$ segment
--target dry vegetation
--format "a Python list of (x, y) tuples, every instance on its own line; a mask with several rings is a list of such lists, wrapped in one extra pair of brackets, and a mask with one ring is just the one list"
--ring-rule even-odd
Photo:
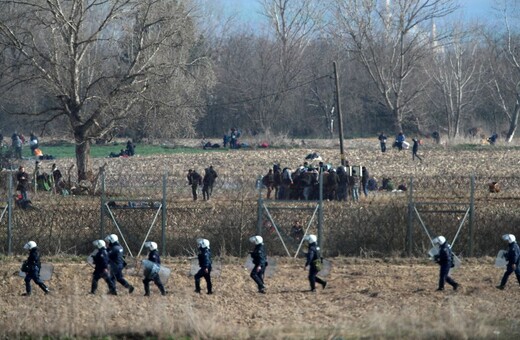
[[(410, 338), (419, 339), (514, 338), (520, 334), (518, 309), (514, 302), (519, 289), (513, 276), (506, 291), (495, 290), (502, 271), (493, 267), (493, 256), (503, 245), (499, 236), (506, 231), (520, 235), (516, 205), (520, 195), (518, 150), (514, 147), (442, 147), (426, 143), (420, 153), (424, 156), (425, 162), (411, 162), (411, 151), (399, 152), (392, 150), (382, 156), (375, 140), (347, 141), (347, 156), (351, 164), (365, 164), (375, 178), (390, 176), (398, 183), (407, 182), (412, 175), (420, 199), (465, 201), (469, 196), (469, 174), (476, 174), (476, 252), (480, 258), (466, 258), (454, 276), (463, 286), (461, 291), (435, 292), (438, 268), (426, 259), (395, 258), (404, 252), (406, 195), (376, 193), (356, 205), (327, 203), (325, 219), (326, 237), (331, 253), (358, 257), (334, 257), (329, 288), (312, 295), (304, 291), (308, 288), (302, 260), (279, 258), (276, 275), (268, 280), (268, 294), (260, 297), (243, 266), (244, 259), (224, 256), (228, 254), (245, 256), (249, 246), (245, 239), (256, 230), (256, 192), (252, 189), (257, 176), (265, 173), (274, 162), (293, 167), (300, 165), (307, 153), (318, 151), (328, 163), (338, 165), (339, 157), (333, 141), (328, 147), (310, 142), (303, 148), (243, 150), (114, 159), (96, 159), (96, 167), (107, 161), (107, 189), (117, 195), (129, 194), (128, 184), (135, 186), (152, 177), (159, 178), (150, 197), (161, 191), (160, 178), (164, 171), (168, 171), (168, 203), (172, 213), (168, 215), (168, 253), (176, 256), (165, 258), (167, 265), (174, 270), (166, 288), (172, 293), (164, 299), (156, 293), (149, 299), (143, 298), (140, 278), (131, 276), (130, 280), (139, 288), (134, 296), (106, 296), (103, 282), (97, 296), (88, 296), (91, 270), (83, 261), (85, 252), (91, 250), (90, 242), (99, 235), (99, 202), (77, 197), (51, 199), (45, 192), (32, 196), (38, 210), (31, 212), (16, 211), (17, 223), (14, 242), (17, 258), (2, 258), (0, 273), (0, 333), (6, 338), (26, 336), (87, 337), (108, 335), (207, 338)], [(55, 274), (50, 284), (54, 294), (44, 297), (39, 290), (30, 300), (19, 296), (23, 291), (23, 280), (14, 275), (22, 259), (22, 246), (28, 237), (37, 238), (45, 254), (82, 254), (78, 258), (62, 255), (50, 259), (55, 265)], [(214, 253), (224, 255), (222, 276), (215, 280), (216, 295), (194, 295), (192, 278), (188, 277), (190, 245), (198, 236), (207, 236), (212, 242)], [(213, 201), (192, 203), (185, 178), (187, 168), (203, 169), (212, 163), (220, 175)], [(456, 218), (434, 217), (429, 221), (450, 239), (455, 234)], [(419, 258), (429, 247), (426, 237), (417, 227), (415, 251)], [(266, 235), (270, 254), (283, 254), (279, 241)], [(489, 194), (487, 184), (496, 179), (503, 189), (497, 194)], [(60, 167), (65, 170), (73, 160), (57, 160)], [(288, 222), (294, 218), (293, 213), (283, 213)], [(464, 250), (465, 242), (462, 235), (459, 247)], [(50, 160), (43, 167), (50, 168)], [(159, 231), (152, 237), (158, 239)]]
[(510, 339), (520, 335), (518, 320), (519, 314), (516, 304), (512, 303), (519, 289), (513, 279), (505, 291), (496, 290), (494, 286), (502, 272), (492, 266), (493, 258), (470, 260), (452, 275), (463, 285), (460, 291), (435, 292), (438, 270), (437, 266), (422, 260), (405, 260), (338, 258), (333, 259), (334, 268), (329, 278), (329, 287), (314, 294), (307, 292), (308, 286), (302, 260), (279, 259), (275, 277), (266, 279), (269, 294), (259, 295), (243, 266), (244, 260), (233, 258), (224, 259), (222, 277), (214, 279), (216, 292), (213, 296), (193, 294), (193, 278), (187, 276), (190, 267), (187, 259), (167, 258), (165, 264), (174, 270), (167, 284), (168, 296), (162, 298), (154, 286), (150, 298), (143, 297), (140, 278), (133, 276), (128, 277), (138, 288), (131, 297), (122, 288), (118, 297), (106, 296), (104, 282), (96, 296), (88, 296), (91, 268), (85, 264), (66, 259), (55, 258), (55, 274), (50, 283), (53, 294), (45, 297), (38, 289), (30, 299), (19, 295), (23, 290), (23, 280), (14, 274), (20, 264), (14, 260), (4, 260), (1, 271), (0, 291), (1, 301), (0, 328), (5, 338), (25, 336), (36, 337), (47, 335), (58, 337), (124, 336), (133, 338), (143, 336), (206, 338), (259, 338), (272, 339), (295, 338), (378, 338), (451, 339), (485, 338)]

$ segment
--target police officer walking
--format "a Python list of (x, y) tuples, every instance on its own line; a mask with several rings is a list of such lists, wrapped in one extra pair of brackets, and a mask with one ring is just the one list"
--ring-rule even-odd
[[(159, 289), (162, 296), (166, 295), (166, 292), (164, 286), (161, 281), (159, 273), (155, 273), (149, 277), (147, 275), (143, 280), (144, 288), (145, 292), (144, 296), (150, 296), (150, 289), (149, 285), (150, 281), (153, 281)], [(161, 264), (160, 256), (158, 250), (157, 243), (149, 241), (150, 242), (145, 242), (145, 247), (149, 249), (148, 260), (159, 265)]]
[(256, 235), (258, 236), (253, 236), (248, 240), (255, 245), (254, 251), (250, 252), (254, 266), (250, 274), (251, 277), (255, 282), (257, 284), (259, 293), (265, 294), (266, 292), (264, 281), (264, 277), (265, 271), (267, 264), (265, 248), (263, 242), (263, 237)]
[(322, 285), (323, 290), (327, 286), (327, 282), (318, 277), (317, 275), (319, 271), (318, 266), (318, 261), (321, 265), (321, 257), (319, 253), (319, 248), (317, 245), (317, 237), (314, 235), (307, 235), (304, 239), (308, 244), (308, 251), (305, 266), (306, 271), (308, 266), (309, 270), (308, 279), (310, 284), (310, 288), (311, 292), (315, 292), (315, 288), (316, 282)]
[(508, 247), (509, 245), (508, 251), (506, 257), (507, 262), (508, 260), (506, 271), (503, 276), (500, 285), (495, 288), (502, 290), (504, 289), (510, 275), (514, 272), (520, 285), (520, 270), (519, 266), (520, 262), (520, 248), (517, 243), (514, 235), (510, 234), (506, 234), (502, 236), (503, 240), (508, 242)]
[(113, 234), (109, 234), (105, 239), (108, 244), (108, 254), (111, 272), (111, 277), (115, 284), (116, 281), (123, 285), (124, 287), (128, 289), (130, 294), (134, 292), (134, 287), (131, 285), (124, 279), (122, 271), (125, 265), (123, 247), (119, 244), (117, 235)]
[(113, 295), (117, 295), (116, 288), (115, 284), (110, 275), (108, 267), (109, 265), (109, 259), (108, 254), (106, 249), (106, 245), (105, 241), (101, 240), (97, 240), (92, 243), (99, 250), (92, 257), (95, 268), (93, 274), (91, 288), (91, 294), (95, 294), (98, 284), (99, 279), (103, 278), (107, 284), (109, 289), (109, 294)]
[(198, 260), (200, 269), (194, 276), (195, 282), (195, 293), (201, 293), (200, 280), (203, 276), (207, 285), (207, 294), (212, 294), (212, 285), (211, 278), (212, 262), (211, 257), (210, 244), (209, 240), (205, 239), (199, 239), (197, 241), (199, 248)]
[(24, 263), (22, 270), (26, 273), (25, 280), (26, 289), (26, 293), (22, 294), (24, 296), (31, 296), (31, 279), (43, 290), (45, 294), (49, 294), (49, 289), (43, 282), (40, 278), (40, 271), (41, 267), (40, 256), (38, 251), (37, 244), (33, 241), (29, 241), (24, 245), (24, 249), (29, 250), (29, 255), (28, 259)]
[(452, 286), (454, 290), (457, 290), (460, 285), (449, 276), (449, 272), (453, 265), (452, 252), (451, 247), (446, 241), (445, 236), (438, 236), (433, 240), (433, 244), (439, 246), (439, 252), (434, 258), (436, 262), (440, 265), (439, 282), (437, 291), (443, 291), (446, 282)]

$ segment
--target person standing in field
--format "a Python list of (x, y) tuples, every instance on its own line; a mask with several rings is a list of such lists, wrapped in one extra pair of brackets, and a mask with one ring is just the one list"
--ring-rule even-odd
[(267, 265), (267, 261), (265, 249), (262, 236), (256, 235), (258, 236), (253, 236), (248, 240), (255, 245), (254, 250), (250, 253), (252, 260), (254, 266), (250, 274), (251, 277), (255, 282), (257, 284), (259, 293), (264, 294), (266, 293), (266, 290), (264, 282), (264, 278), (265, 270)]
[(271, 194), (274, 188), (274, 177), (273, 170), (271, 169), (269, 169), (267, 174), (262, 177), (262, 184), (266, 187), (267, 191), (266, 199), (271, 199)]
[[(151, 280), (154, 282), (160, 291), (161, 295), (167, 295), (163, 284), (162, 283), (158, 272), (148, 276), (143, 279), (144, 288), (145, 292), (144, 296), (150, 296), (150, 288), (149, 284)], [(161, 262), (157, 244), (158, 243), (149, 241), (145, 243), (145, 247), (149, 249), (148, 260), (160, 266)]]
[(188, 184), (191, 185), (192, 191), (193, 201), (197, 201), (197, 190), (199, 185), (202, 185), (202, 176), (195, 171), (196, 170), (189, 169), (187, 174)]
[(29, 241), (24, 245), (24, 249), (29, 250), (29, 256), (22, 267), (22, 269), (26, 274), (25, 279), (26, 293), (22, 294), (24, 296), (30, 296), (32, 292), (31, 285), (31, 281), (34, 281), (43, 291), (46, 295), (49, 294), (49, 289), (43, 282), (40, 278), (40, 272), (41, 266), (40, 257), (37, 245), (34, 241)]
[(25, 170), (24, 166), (20, 166), (18, 171), (16, 175), (17, 183), (18, 181), (17, 187), (17, 191), (19, 191), (22, 197), (21, 199), (23, 203), (28, 201), (27, 191), (29, 186), (29, 175)]
[(90, 294), (95, 294), (98, 284), (99, 279), (103, 278), (108, 286), (110, 295), (117, 295), (116, 288), (115, 284), (110, 275), (108, 267), (109, 265), (109, 259), (108, 254), (106, 249), (106, 245), (105, 241), (101, 240), (97, 240), (92, 243), (96, 247), (97, 251), (92, 257), (93, 262), (94, 266), (94, 270), (92, 278), (91, 289)]
[(412, 151), (412, 160), (416, 160), (414, 159), (417, 158), (422, 162), (422, 158), (417, 154), (419, 147), (420, 141), (415, 138), (411, 140), (413, 141)]
[(439, 246), (439, 252), (434, 258), (436, 262), (440, 265), (439, 282), (437, 291), (443, 291), (446, 282), (452, 286), (454, 290), (458, 290), (459, 284), (449, 276), (450, 269), (454, 266), (453, 261), (453, 255), (451, 250), (451, 246), (447, 242), (444, 236), (438, 236), (433, 240), (433, 244)]
[(500, 284), (496, 288), (502, 290), (504, 289), (510, 275), (514, 272), (520, 285), (520, 267), (519, 269), (520, 261), (520, 248), (517, 243), (514, 235), (510, 234), (506, 234), (502, 236), (503, 240), (508, 242), (508, 251), (506, 257), (507, 263), (507, 267), (506, 271), (503, 276)]
[(359, 201), (359, 196), (360, 180), (359, 176), (356, 171), (357, 170), (352, 170), (352, 200), (355, 202)]
[(320, 250), (317, 244), (317, 239), (316, 235), (305, 235), (305, 240), (308, 244), (308, 250), (306, 258), (305, 269), (309, 268), (309, 272), (308, 277), (311, 292), (315, 292), (315, 288), (316, 282), (322, 285), (323, 290), (327, 285), (327, 281), (320, 278), (317, 275), (320, 269), (321, 263), (322, 260), (319, 251)]
[(203, 276), (206, 282), (207, 294), (213, 294), (212, 287), (211, 277), (212, 263), (211, 257), (210, 244), (209, 240), (204, 239), (197, 240), (199, 250), (198, 259), (200, 270), (194, 275), (195, 285), (195, 293), (201, 293), (200, 281)]
[(363, 192), (366, 198), (367, 196), (368, 198), (368, 194), (369, 190), (368, 189), (369, 173), (365, 166), (362, 166), (362, 172), (361, 183)]
[(384, 153), (386, 152), (386, 148), (387, 136), (383, 133), (385, 132), (381, 132), (381, 133), (378, 138), (378, 139), (380, 143), (381, 152)]

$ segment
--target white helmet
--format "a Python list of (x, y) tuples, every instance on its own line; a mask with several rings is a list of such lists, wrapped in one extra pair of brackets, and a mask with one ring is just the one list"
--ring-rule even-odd
[(516, 241), (516, 237), (514, 235), (510, 234), (506, 234), (502, 236), (502, 238), (503, 240), (509, 242), (507, 243), (512, 243)]
[(156, 243), (152, 241), (148, 241), (144, 243), (145, 247), (149, 248), (151, 251), (159, 249), (158, 248), (157, 243)]
[(205, 248), (209, 249), (210, 248), (210, 244), (209, 240), (201, 238), (197, 240), (197, 243), (200, 248)]
[(93, 241), (93, 244), (96, 248), (101, 249), (106, 247), (106, 244), (104, 240), (97, 240)]
[(111, 244), (117, 242), (118, 242), (118, 236), (114, 234), (112, 234), (108, 235), (105, 239), (105, 241)]
[(446, 240), (444, 236), (443, 236), (439, 236), (437, 237), (432, 241), (435, 246), (435, 244), (442, 245), (446, 242)]
[(249, 238), (249, 240), (250, 242), (255, 244), (256, 245), (262, 244), (263, 242), (263, 238), (261, 236), (257, 235), (258, 236), (253, 236)]
[(317, 238), (316, 235), (312, 235), (313, 234), (309, 235), (306, 235), (304, 239), (304, 240), (310, 244), (315, 243), (317, 242)]
[(25, 249), (29, 250), (37, 247), (37, 246), (36, 242), (32, 241), (27, 242), (24, 246), (24, 250)]

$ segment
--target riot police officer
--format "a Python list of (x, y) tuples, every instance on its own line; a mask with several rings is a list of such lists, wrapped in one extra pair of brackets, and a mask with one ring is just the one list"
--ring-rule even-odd
[[(150, 289), (149, 285), (150, 281), (153, 281), (159, 289), (162, 296), (167, 295), (163, 284), (162, 283), (158, 271), (147, 276), (143, 280), (144, 288), (145, 292), (144, 296), (150, 296)], [(148, 260), (158, 265), (162, 264), (161, 263), (160, 256), (158, 250), (157, 243), (149, 241), (150, 242), (145, 242), (145, 246), (150, 250), (148, 256)]]
[(265, 294), (266, 292), (264, 281), (264, 277), (265, 271), (267, 265), (266, 254), (262, 236), (253, 236), (248, 240), (255, 245), (254, 251), (250, 252), (254, 266), (250, 274), (251, 277), (255, 282), (257, 284), (259, 293)]
[(123, 285), (124, 287), (128, 289), (130, 294), (134, 292), (134, 287), (130, 284), (124, 279), (122, 271), (125, 266), (123, 247), (119, 244), (117, 235), (113, 234), (109, 234), (105, 239), (108, 244), (108, 253), (109, 261), (111, 272), (111, 277), (115, 284), (116, 281)]
[(198, 260), (200, 269), (194, 276), (195, 282), (195, 293), (201, 293), (200, 280), (203, 276), (207, 285), (207, 294), (212, 294), (212, 285), (211, 278), (212, 262), (211, 257), (210, 244), (209, 240), (205, 239), (199, 239), (197, 241), (199, 248)]
[(93, 274), (91, 288), (91, 294), (95, 294), (98, 284), (99, 279), (103, 278), (107, 284), (109, 289), (109, 294), (113, 295), (117, 295), (116, 288), (115, 284), (110, 275), (108, 267), (109, 265), (109, 259), (108, 254), (106, 249), (106, 245), (105, 241), (101, 240), (97, 240), (92, 243), (98, 250), (95, 255), (91, 256), (95, 267)]
[(446, 282), (452, 286), (454, 290), (458, 290), (459, 284), (450, 277), (449, 274), (450, 269), (453, 267), (453, 261), (451, 247), (446, 241), (445, 236), (438, 236), (433, 240), (433, 244), (439, 246), (439, 253), (434, 256), (435, 261), (440, 265), (439, 282), (437, 291), (443, 291), (445, 283)]
[(520, 248), (517, 243), (514, 235), (510, 234), (506, 234), (502, 236), (503, 240), (508, 242), (508, 251), (506, 255), (506, 259), (508, 262), (506, 271), (503, 276), (500, 285), (496, 287), (503, 291), (507, 282), (509, 276), (514, 272), (520, 285), (520, 270), (519, 266), (520, 262)]
[[(321, 263), (321, 258), (317, 244), (317, 237), (314, 235), (307, 235), (304, 239), (308, 244), (308, 252), (306, 257), (305, 270), (309, 267), (309, 271), (308, 278), (310, 284), (310, 288), (311, 292), (315, 292), (315, 288), (316, 282), (322, 285), (323, 290), (328, 283), (317, 276), (319, 271), (318, 267)], [(320, 264), (317, 263), (320, 262)]]
[(24, 296), (31, 296), (31, 279), (43, 290), (45, 294), (49, 294), (49, 289), (43, 282), (40, 278), (40, 272), (41, 266), (40, 257), (37, 246), (36, 242), (30, 241), (24, 245), (24, 249), (29, 250), (29, 256), (22, 266), (22, 270), (26, 273), (25, 280), (26, 289), (26, 293), (22, 294)]

